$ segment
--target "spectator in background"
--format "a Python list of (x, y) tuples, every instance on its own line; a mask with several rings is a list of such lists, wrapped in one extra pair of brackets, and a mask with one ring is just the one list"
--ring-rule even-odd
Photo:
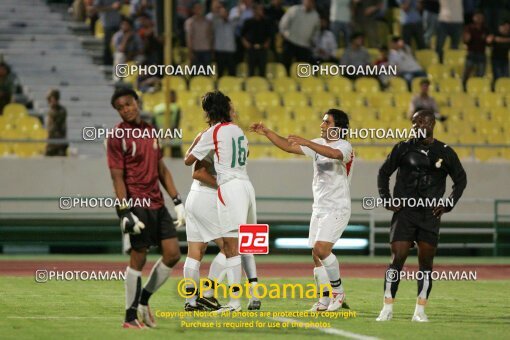
[(0, 115), (2, 115), (4, 107), (12, 101), (13, 96), (15, 92), (16, 86), (15, 78), (11, 72), (9, 65), (2, 61), (0, 64)]
[(261, 4), (255, 4), (254, 9), (254, 17), (245, 21), (241, 32), (242, 42), (247, 53), (248, 65), (248, 70), (249, 76), (255, 76), (257, 72), (260, 77), (265, 77), (267, 60), (267, 52), (270, 46), (271, 34), (271, 29), (269, 21), (264, 16), (264, 6)]
[(338, 59), (335, 57), (337, 48), (338, 48), (337, 41), (334, 34), (328, 29), (329, 25), (328, 19), (323, 17), (321, 20), (321, 27), (319, 32), (317, 32), (313, 40), (313, 55), (316, 63), (327, 62), (333, 62), (337, 63)]
[(271, 33), (271, 38), (270, 47), (274, 54), (276, 60), (279, 60), (278, 52), (276, 46), (276, 37), (278, 33), (278, 25), (285, 12), (282, 6), (282, 0), (271, 0), (271, 3), (265, 9), (265, 14), (266, 18), (270, 21)]
[[(65, 108), (59, 104), (60, 96), (60, 91), (53, 89), (48, 92), (47, 98), (49, 109), (46, 118), (46, 125), (48, 132), (48, 139), (63, 139), (67, 138), (67, 128), (66, 123), (67, 113)], [(66, 156), (66, 152), (69, 144), (55, 144), (47, 143), (46, 156)]]
[(113, 35), (119, 30), (121, 19), (120, 11), (121, 7), (121, 2), (116, 0), (94, 0), (94, 4), (93, 8), (94, 12), (99, 14), (99, 18), (103, 26), (104, 33), (103, 48), (103, 65), (113, 65), (113, 57), (111, 51), (111, 43)]
[(205, 15), (207, 16), (205, 16), (207, 20), (211, 21), (216, 17), (220, 15), (220, 9), (225, 6), (218, 0), (213, 0), (211, 3), (211, 8), (210, 12)]
[(478, 7), (484, 14), (489, 31), (490, 34), (497, 34), (498, 30), (498, 26), (501, 22), (502, 17), (506, 11), (508, 17), (508, 10), (510, 10), (510, 2), (507, 0), (480, 0)]
[(239, 0), (238, 5), (231, 8), (229, 15), (229, 20), (235, 23), (236, 28), (235, 32), (236, 38), (236, 63), (243, 62), (244, 58), (244, 46), (242, 42), (241, 30), (246, 20), (250, 19), (254, 16), (253, 5), (253, 0)]
[(211, 64), (212, 58), (213, 32), (212, 23), (205, 18), (203, 12), (203, 5), (199, 3), (195, 3), (193, 6), (193, 16), (192, 16), (186, 20), (185, 25), (186, 38), (189, 56), (192, 65), (203, 66), (205, 67)]
[(493, 82), (502, 77), (510, 77), (509, 68), (509, 59), (508, 55), (510, 48), (510, 24), (509, 20), (499, 24), (498, 33), (494, 35), (490, 35), (487, 39), (487, 43), (491, 45), (492, 49), (491, 54), (491, 61), (493, 76)]
[(423, 19), (424, 41), (427, 48), (430, 48), (431, 44), (431, 38), (436, 35), (438, 24), (439, 0), (422, 0), (423, 15), (422, 13)]
[(139, 16), (140, 27), (138, 31), (143, 47), (143, 51), (145, 63), (149, 65), (157, 65), (163, 63), (163, 49), (164, 43), (161, 37), (157, 36), (154, 30), (154, 22), (147, 14), (143, 14)]
[(397, 0), (397, 2), (400, 6), (400, 21), (402, 29), (402, 33), (403, 39), (405, 44), (412, 46), (412, 40), (414, 39), (417, 49), (424, 49), (425, 47), (422, 19), (418, 7), (418, 0)]
[(220, 3), (218, 13), (213, 15), (212, 21), (214, 30), (214, 47), (217, 66), (217, 76), (219, 77), (223, 76), (226, 70), (229, 76), (236, 76), (236, 64), (235, 55), (236, 51), (235, 28), (235, 24), (229, 20), (229, 16), (228, 11), (223, 4)]
[(353, 9), (354, 17), (355, 30), (363, 33), (366, 38), (368, 47), (377, 47), (380, 43), (378, 31), (379, 26), (378, 23), (378, 19), (384, 11), (384, 0), (353, 0), (354, 10)]
[(488, 33), (484, 23), (484, 15), (480, 12), (478, 12), (473, 15), (473, 22), (464, 28), (463, 40), (467, 47), (468, 52), (466, 56), (465, 65), (462, 80), (465, 89), (467, 81), (473, 71), (475, 71), (475, 77), (483, 77), (485, 73), (486, 61), (485, 51), (486, 47), (486, 42)]
[(348, 48), (344, 52), (340, 60), (340, 64), (345, 65), (363, 66), (370, 65), (371, 61), (370, 55), (368, 51), (364, 46), (364, 35), (361, 33), (354, 33), (351, 37), (351, 42)]
[(442, 64), (443, 61), (443, 47), (447, 37), (451, 39), (450, 49), (458, 49), (462, 34), (463, 28), (463, 5), (462, 0), (439, 0), (440, 4), (440, 9), (438, 17), (439, 21), (438, 26), (436, 47), (436, 51)]
[(303, 0), (302, 5), (295, 5), (289, 8), (282, 18), (279, 24), (280, 33), (284, 36), (283, 49), (283, 62), (288, 72), (293, 61), (312, 62), (313, 60), (311, 47), (313, 38), (315, 34), (320, 28), (320, 19), (318, 14), (314, 7), (314, 0)]
[[(123, 64), (133, 61), (139, 62), (143, 62), (143, 44), (139, 35), (134, 31), (133, 22), (129, 19), (124, 17), (121, 21), (120, 30), (113, 35), (112, 39), (112, 43), (114, 50), (114, 65)], [(114, 79), (117, 80), (116, 76), (114, 73)]]
[(430, 81), (425, 78), (420, 81), (420, 93), (414, 96), (411, 100), (409, 109), (408, 113), (408, 117), (411, 118), (417, 111), (425, 109), (432, 110), (434, 113), (436, 118), (440, 121), (444, 121), (448, 118), (440, 114), (438, 105), (434, 98), (429, 95)]
[[(385, 67), (389, 65), (388, 52), (388, 48), (386, 45), (382, 45), (379, 49), (379, 53), (380, 53), (379, 57), (374, 61), (374, 65), (378, 67), (378, 69), (381, 68)], [(382, 89), (388, 88), (389, 84), (389, 80), (390, 76), (381, 73), (383, 73), (384, 72), (378, 72), (382, 74), (378, 75), (378, 79)]]
[[(177, 95), (174, 90), (170, 90), (169, 93), (170, 113), (169, 128), (173, 132), (180, 127), (181, 115), (181, 111), (180, 107), (177, 102)], [(154, 110), (153, 122), (157, 128), (162, 129), (166, 127), (165, 115), (166, 105), (164, 102), (155, 106), (153, 112)], [(183, 156), (181, 145), (181, 141), (177, 139), (173, 139), (170, 143), (171, 155), (172, 158), (182, 158)]]
[(389, 57), (389, 65), (395, 65), (397, 68), (398, 75), (406, 80), (408, 84), (408, 88), (411, 89), (411, 83), (413, 78), (418, 77), (425, 77), (426, 75), (422, 68), (414, 57), (410, 47), (406, 45), (401, 37), (396, 36), (392, 38), (392, 43), (390, 52)]
[(352, 2), (351, 0), (331, 0), (330, 11), (330, 28), (334, 35), (337, 43), (340, 41), (340, 34), (342, 34), (343, 42), (343, 46), (346, 47), (349, 45), (351, 30), (351, 24)]
[(150, 17), (148, 18), (154, 19), (155, 1), (156, 0), (130, 0), (130, 14), (133, 19), (142, 15), (146, 15)]

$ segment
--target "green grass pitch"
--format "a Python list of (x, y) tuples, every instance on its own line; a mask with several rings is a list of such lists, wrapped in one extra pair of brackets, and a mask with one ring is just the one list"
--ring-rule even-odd
[[(317, 330), (260, 328), (254, 329), (182, 329), (179, 318), (169, 319), (157, 318), (158, 328), (139, 331), (120, 329), (123, 316), (124, 294), (123, 282), (79, 281), (52, 281), (45, 283), (35, 283), (33, 277), (21, 277), (3, 276), (0, 280), (0, 338), (5, 339), (118, 339), (202, 339), (297, 339), (339, 336), (327, 334)], [(414, 308), (416, 292), (416, 282), (408, 281), (401, 282), (394, 310), (394, 318), (391, 322), (377, 323), (375, 319), (381, 307), (382, 299), (382, 279), (345, 279), (344, 284), (351, 309), (357, 312), (357, 318), (333, 320), (322, 318), (316, 320), (294, 318), (304, 322), (317, 321), (330, 322), (332, 328), (382, 339), (406, 338), (459, 339), (471, 338), (508, 339), (510, 332), (510, 320), (508, 292), (510, 281), (434, 282), (427, 313), (431, 321), (427, 324), (417, 324), (410, 321)], [(151, 300), (152, 311), (182, 311), (184, 300), (178, 296), (176, 290), (178, 278), (172, 278)], [(263, 311), (295, 311), (308, 309), (315, 301), (308, 299), (266, 300), (262, 304)], [(304, 278), (280, 280), (272, 278), (264, 283), (311, 283)], [(266, 317), (257, 319), (262, 322), (276, 322)], [(198, 320), (187, 317), (187, 321)], [(248, 322), (253, 319), (241, 319)]]

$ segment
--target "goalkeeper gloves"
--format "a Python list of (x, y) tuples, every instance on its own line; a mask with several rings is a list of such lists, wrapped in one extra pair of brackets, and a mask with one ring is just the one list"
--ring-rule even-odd
[(180, 228), (184, 226), (186, 223), (186, 219), (185, 221), (186, 215), (184, 206), (180, 197), (180, 195), (177, 195), (173, 200), (175, 211), (177, 216), (177, 220), (174, 223), (174, 224), (176, 228)]
[(140, 221), (138, 217), (134, 214), (126, 207), (117, 208), (117, 213), (120, 219), (120, 225), (123, 232), (136, 235), (141, 233), (141, 232), (145, 227), (144, 223)]

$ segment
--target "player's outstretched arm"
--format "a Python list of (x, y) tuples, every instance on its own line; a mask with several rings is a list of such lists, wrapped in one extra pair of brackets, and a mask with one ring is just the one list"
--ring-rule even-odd
[(292, 145), (304, 146), (309, 148), (319, 154), (325, 157), (333, 159), (343, 160), (344, 156), (342, 152), (338, 149), (332, 148), (326, 145), (321, 145), (314, 142), (310, 140), (300, 137), (301, 136), (290, 135), (288, 138), (289, 143)]
[(215, 177), (208, 171), (209, 163), (204, 161), (197, 161), (194, 166), (194, 170), (192, 176), (193, 179), (198, 180), (204, 184), (211, 187), (215, 189), (217, 188), (217, 182)]
[(292, 145), (288, 140), (281, 136), (280, 136), (262, 124), (260, 121), (259, 123), (255, 123), (250, 126), (249, 131), (254, 132), (258, 134), (266, 136), (273, 144), (282, 150), (291, 153), (302, 155), (304, 154), (299, 145)]

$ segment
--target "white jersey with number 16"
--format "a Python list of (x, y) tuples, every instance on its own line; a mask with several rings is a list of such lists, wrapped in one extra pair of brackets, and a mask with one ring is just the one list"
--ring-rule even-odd
[(196, 144), (191, 153), (198, 159), (201, 160), (206, 157), (210, 150), (214, 150), (214, 166), (217, 173), (217, 181), (219, 186), (233, 179), (249, 180), (246, 168), (248, 152), (248, 141), (242, 129), (232, 123), (218, 123), (207, 130), (201, 137), (200, 141)]

